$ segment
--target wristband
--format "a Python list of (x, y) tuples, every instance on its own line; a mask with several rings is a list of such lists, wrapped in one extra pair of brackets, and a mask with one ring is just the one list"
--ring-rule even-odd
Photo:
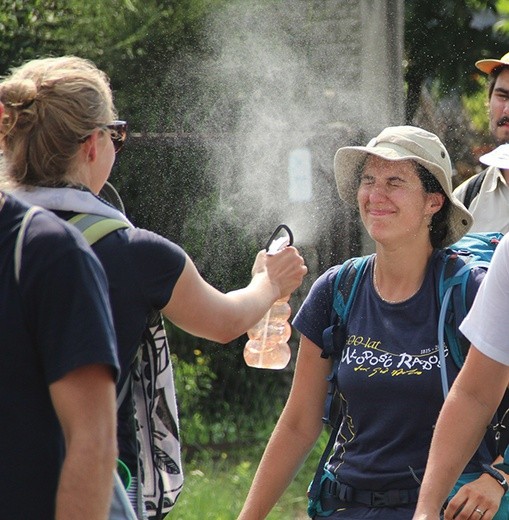
[(496, 480), (502, 487), (504, 489), (504, 493), (506, 493), (509, 489), (509, 485), (505, 477), (498, 471), (491, 466), (487, 464), (483, 464), (482, 467), (483, 469), (483, 473), (486, 473)]

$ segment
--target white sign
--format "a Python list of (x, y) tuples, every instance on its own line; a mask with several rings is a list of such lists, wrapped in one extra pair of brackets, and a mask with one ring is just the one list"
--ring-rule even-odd
[(288, 188), (288, 196), (290, 202), (307, 202), (312, 200), (312, 166), (311, 153), (308, 148), (298, 148), (290, 151), (288, 159), (288, 177), (289, 181)]

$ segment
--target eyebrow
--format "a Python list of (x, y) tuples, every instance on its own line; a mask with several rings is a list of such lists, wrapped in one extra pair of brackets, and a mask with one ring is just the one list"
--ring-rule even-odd
[(508, 95), (509, 95), (509, 90), (501, 87), (498, 87), (494, 89), (493, 93)]
[[(391, 176), (386, 178), (385, 180), (389, 182), (398, 181), (407, 182), (407, 181), (404, 177), (397, 175), (393, 175)], [(370, 180), (375, 178), (375, 175), (363, 173), (360, 177), (361, 180)]]

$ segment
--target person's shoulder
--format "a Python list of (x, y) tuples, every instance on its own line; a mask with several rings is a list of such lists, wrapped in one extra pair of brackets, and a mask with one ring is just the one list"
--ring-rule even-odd
[(29, 222), (27, 222), (25, 237), (25, 242), (30, 245), (44, 245), (44, 249), (50, 249), (58, 245), (62, 247), (84, 249), (88, 250), (88, 244), (80, 232), (71, 225), (61, 219), (51, 212), (42, 208), (37, 207), (33, 207), (28, 211), (32, 211)]
[(122, 258), (138, 273), (144, 273), (152, 279), (157, 273), (174, 273), (178, 276), (184, 268), (187, 256), (183, 248), (170, 240), (154, 232), (141, 228), (126, 228), (113, 232), (111, 238), (98, 242), (94, 249), (99, 258), (107, 262), (111, 261), (115, 258)]
[(471, 176), (462, 182), (455, 188), (453, 193), (459, 200), (463, 202), (465, 198), (466, 193), (469, 187), (474, 183), (481, 177), (485, 177), (489, 168), (487, 168)]
[(328, 268), (326, 271), (325, 271), (319, 275), (313, 284), (313, 291), (316, 292), (320, 290), (331, 290), (333, 286), (337, 276), (343, 264), (338, 264)]
[(64, 277), (82, 276), (86, 272), (93, 276), (104, 278), (103, 269), (95, 254), (82, 234), (72, 225), (66, 222), (51, 212), (39, 207), (33, 206), (27, 209), (17, 234), (16, 244), (18, 263), (22, 279), (26, 279), (27, 273), (44, 272), (48, 269), (58, 269)]
[(131, 251), (150, 252), (155, 252), (159, 251), (163, 253), (175, 254), (179, 256), (185, 255), (183, 248), (169, 239), (149, 230), (135, 227), (119, 230), (118, 233), (125, 238), (126, 243)]
[(314, 284), (315, 290), (319, 288), (333, 288), (336, 282), (338, 275), (343, 276), (349, 275), (354, 277), (357, 273), (357, 271), (361, 266), (367, 266), (371, 259), (371, 255), (368, 256), (351, 258), (340, 264), (335, 265), (329, 268), (318, 277)]
[(8, 194), (4, 194), (4, 204), (3, 213), (6, 215), (5, 220), (16, 229), (23, 234), (23, 242), (30, 245), (43, 244), (50, 246), (57, 242), (65, 242), (74, 245), (78, 242), (83, 246), (84, 240), (79, 232), (59, 218), (52, 212), (38, 206), (29, 205), (13, 196)]

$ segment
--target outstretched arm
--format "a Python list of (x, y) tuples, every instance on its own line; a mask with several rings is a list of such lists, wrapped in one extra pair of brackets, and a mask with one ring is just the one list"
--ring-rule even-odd
[[(472, 346), (463, 367), (455, 381), (441, 411), (432, 440), (430, 452), (415, 514), (413, 520), (438, 520), (441, 508), (451, 490), (485, 434), (487, 426), (495, 413), (509, 381), (509, 367), (501, 364), (487, 357)], [(482, 504), (474, 503), (474, 496), (466, 508), (456, 516), (458, 509), (466, 501), (452, 501), (444, 518), (448, 520), (454, 518), (461, 520), (469, 517), (476, 508), (483, 511), (489, 508), (482, 520), (490, 520), (495, 513), (487, 502)]]
[(326, 377), (331, 371), (331, 362), (320, 357), (320, 349), (303, 335), (300, 345), (293, 383), (288, 400), (266, 448), (238, 520), (260, 520), (265, 518), (289, 485), (314, 445), (322, 430), (322, 416), (327, 387)]
[(115, 385), (111, 368), (104, 365), (87, 365), (70, 372), (61, 379), (50, 385), (50, 392), (54, 407), (64, 432), (66, 447), (66, 454), (59, 481), (56, 500), (56, 520), (71, 519), (104, 520), (108, 518), (113, 487), (113, 478), (117, 454)]
[(252, 271), (252, 280), (245, 288), (224, 294), (210, 285), (201, 277), (191, 259), (187, 258), (184, 269), (176, 284), (170, 300), (163, 310), (163, 314), (175, 324), (193, 335), (222, 343), (226, 343), (238, 337), (259, 321), (275, 301), (290, 294), (301, 284), (307, 269), (302, 258), (294, 247), (288, 247), (273, 255), (267, 255), (264, 250), (258, 253)]

